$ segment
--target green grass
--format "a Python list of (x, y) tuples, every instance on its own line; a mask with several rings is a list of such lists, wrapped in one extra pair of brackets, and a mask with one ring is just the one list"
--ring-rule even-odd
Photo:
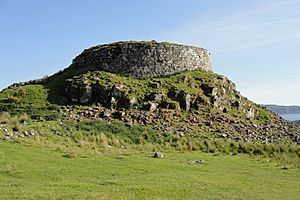
[[(155, 149), (173, 151), (173, 150), (184, 151), (199, 151), (211, 153), (232, 155), (241, 154), (245, 154), (265, 157), (280, 162), (285, 165), (300, 168), (300, 147), (294, 144), (264, 144), (257, 142), (227, 141), (219, 138), (218, 134), (204, 132), (200, 134), (191, 134), (184, 137), (180, 137), (169, 132), (165, 132), (153, 129), (153, 126), (142, 126), (138, 125), (128, 126), (121, 121), (117, 120), (109, 123), (102, 120), (82, 120), (78, 122), (74, 120), (63, 120), (63, 119), (48, 121), (38, 121), (31, 119), (28, 115), (24, 114), (19, 116), (12, 116), (8, 113), (2, 113), (0, 116), (0, 123), (9, 133), (14, 135), (8, 140), (23, 143), (28, 143), (42, 145), (46, 142), (63, 146), (81, 147), (90, 149), (94, 148), (111, 146), (120, 148), (134, 146), (140, 149), (144, 146), (151, 146)], [(34, 129), (35, 137), (27, 137), (23, 138), (24, 134), (29, 132)], [(7, 133), (4, 129), (0, 131), (3, 138), (6, 138)]]
[(60, 115), (58, 112), (59, 108), (56, 104), (51, 104), (48, 100), (48, 94), (49, 90), (41, 85), (28, 85), (9, 89), (7, 89), (0, 93), (0, 113), (4, 112), (8, 112), (11, 114), (15, 115), (19, 114), (26, 113), (34, 118), (43, 118), (47, 120), (56, 119), (60, 117)]
[[(203, 84), (209, 88), (218, 86), (217, 79), (226, 82), (226, 90), (234, 85), (218, 75), (203, 71), (183, 72), (170, 76), (140, 80), (105, 72), (97, 72), (91, 67), (84, 68), (75, 65), (46, 79), (43, 85), (35, 84), (5, 90), (0, 93), (0, 123), (4, 127), (0, 132), (0, 137), (6, 138), (7, 131), (14, 135), (8, 142), (0, 140), (0, 199), (296, 199), (300, 194), (298, 184), (300, 172), (300, 147), (293, 144), (268, 144), (239, 142), (220, 140), (218, 133), (205, 131), (197, 134), (191, 132), (184, 137), (180, 137), (171, 133), (153, 129), (151, 125), (142, 127), (138, 125), (128, 126), (119, 121), (105, 122), (107, 121), (86, 119), (78, 121), (64, 117), (59, 111), (66, 102), (62, 98), (67, 78), (73, 83), (80, 85), (88, 81), (85, 85), (100, 84), (107, 93), (115, 86), (124, 85), (123, 91), (130, 97), (136, 98), (141, 105), (148, 102), (148, 95), (154, 92), (162, 93), (167, 97), (164, 101), (173, 110), (180, 106), (178, 95), (183, 92), (187, 92), (194, 96), (203, 97), (205, 109), (200, 111), (192, 110), (193, 114), (218, 114), (218, 109), (210, 107), (210, 96), (206, 96)], [(261, 123), (271, 120), (270, 113), (243, 99), (246, 107), (253, 106), (260, 112), (254, 122)], [(232, 120), (243, 120), (244, 112), (229, 108), (228, 118)], [(166, 152), (166, 158), (161, 160), (152, 159), (147, 156), (154, 150)], [(203, 165), (190, 165), (188, 160), (203, 159), (208, 162)], [(30, 130), (34, 130), (34, 136), (18, 137)], [(77, 111), (84, 110), (84, 106), (74, 106)], [(228, 92), (225, 96), (229, 99), (235, 92)], [(190, 113), (182, 111), (183, 118)], [(173, 122), (174, 126), (180, 126), (180, 122)], [(167, 95), (172, 91), (177, 95)]]
[[(284, 169), (276, 167), (276, 163), (265, 160), (258, 160), (245, 156), (219, 156), (198, 152), (181, 152), (166, 153), (164, 159), (154, 159), (147, 156), (150, 152), (145, 151), (141, 152), (121, 149), (112, 149), (100, 151), (77, 151), (76, 158), (65, 158), (63, 152), (44, 147), (36, 147), (0, 141), (0, 199), (121, 199), (297, 199), (300, 195), (299, 183), (300, 169)], [(188, 160), (204, 159), (207, 164), (197, 165), (188, 164)]]
[[(153, 101), (152, 94), (157, 93), (163, 94), (164, 98), (159, 107), (170, 107), (171, 110), (184, 106), (182, 102), (183, 96), (187, 93), (191, 95), (192, 101), (199, 98), (199, 102), (193, 105), (194, 109), (212, 109), (212, 97), (207, 92), (213, 88), (224, 87), (226, 100), (224, 106), (230, 111), (225, 115), (234, 120), (245, 119), (245, 111), (239, 111), (233, 108), (228, 104), (229, 100), (237, 94), (233, 87), (235, 85), (225, 78), (217, 74), (200, 70), (181, 72), (170, 76), (142, 79), (136, 79), (129, 77), (124, 77), (117, 74), (101, 71), (97, 71), (97, 68), (91, 66), (87, 67), (85, 66), (71, 65), (70, 67), (47, 78), (41, 84), (27, 85), (5, 90), (0, 93), (0, 112), (8, 112), (11, 114), (19, 114), (26, 113), (31, 116), (48, 120), (57, 119), (61, 117), (59, 113), (60, 106), (71, 104), (70, 99), (73, 98), (78, 99), (81, 90), (93, 88), (92, 85), (98, 85), (95, 93), (104, 94), (101, 96), (94, 95), (91, 103), (95, 101), (100, 103), (104, 106), (110, 107), (109, 99), (102, 96), (108, 96), (115, 86), (124, 86), (121, 90), (125, 95), (126, 99), (117, 99), (117, 105), (134, 108), (148, 108), (149, 101)], [(272, 119), (271, 113), (244, 99), (244, 109), (253, 107), (260, 112), (255, 122), (262, 123)], [(66, 98), (65, 89), (69, 87), (73, 88), (77, 86), (79, 91), (73, 91), (72, 95)], [(137, 101), (131, 105), (128, 102), (133, 99)]]
[[(181, 72), (174, 75), (161, 77), (157, 78), (135, 79), (135, 78), (121, 76), (117, 74), (101, 71), (93, 72), (92, 70), (82, 74), (78, 76), (72, 77), (71, 81), (80, 85), (84, 82), (87, 84), (94, 84), (98, 81), (101, 85), (105, 85), (106, 87), (110, 88), (116, 85), (121, 85), (125, 86), (124, 91), (130, 92), (134, 89), (135, 94), (137, 91), (137, 96), (143, 96), (147, 92), (158, 91), (154, 88), (148, 87), (153, 83), (161, 83), (164, 89), (169, 89), (173, 87), (177, 90), (183, 90), (192, 94), (202, 94), (202, 90), (197, 89), (195, 88), (191, 88), (190, 85), (199, 86), (203, 81), (208, 84), (212, 84), (211, 79), (221, 77), (218, 75), (213, 73), (200, 70), (190, 71)], [(184, 77), (189, 77), (189, 82), (185, 83), (183, 81)], [(70, 67), (67, 71), (71, 71)], [(196, 76), (197, 80), (194, 80)]]

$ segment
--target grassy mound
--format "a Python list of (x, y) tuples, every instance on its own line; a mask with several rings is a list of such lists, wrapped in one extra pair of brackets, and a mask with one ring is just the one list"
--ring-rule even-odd
[[(70, 67), (47, 78), (33, 81), (4, 90), (0, 94), (0, 112), (7, 112), (12, 115), (20, 115), (24, 113), (36, 120), (45, 121), (49, 120), (68, 119), (81, 121), (92, 117), (97, 120), (104, 119), (109, 123), (117, 120), (136, 125), (149, 126), (157, 131), (161, 131), (176, 135), (189, 135), (196, 138), (220, 138), (225, 137), (226, 139), (248, 141), (264, 141), (290, 143), (297, 141), (297, 128), (289, 128), (275, 115), (241, 96), (231, 81), (224, 77), (214, 73), (200, 70), (183, 72), (170, 76), (142, 79), (136, 79), (102, 71), (98, 71), (91, 67), (85, 67), (72, 64)], [(284, 132), (292, 132), (292, 135), (282, 134)]]
[[(200, 70), (189, 72), (182, 72), (171, 76), (156, 78), (141, 79), (136, 79), (102, 71), (93, 71), (92, 68), (76, 66), (72, 66), (38, 83), (15, 87), (0, 92), (0, 111), (16, 114), (26, 113), (30, 115), (35, 115), (50, 116), (55, 114), (46, 111), (59, 111), (58, 105), (65, 105), (74, 104), (70, 99), (77, 98), (79, 104), (80, 95), (83, 96), (88, 92), (93, 93), (90, 101), (85, 103), (100, 103), (105, 106), (111, 107), (111, 97), (115, 98), (115, 104), (121, 107), (131, 108), (146, 109), (149, 107), (149, 103), (158, 103), (159, 107), (184, 111), (187, 110), (184, 97), (188, 94), (191, 97), (189, 109), (194, 110), (213, 112), (215, 110), (224, 111), (233, 118), (241, 118), (245, 120), (247, 112), (251, 108), (255, 109), (256, 113), (255, 119), (265, 121), (271, 119), (272, 113), (249, 101), (238, 93), (235, 89), (235, 85), (226, 78), (211, 72), (207, 72)], [(113, 91), (121, 93), (119, 96), (111, 96)], [(157, 99), (155, 95), (161, 95), (161, 99)]]

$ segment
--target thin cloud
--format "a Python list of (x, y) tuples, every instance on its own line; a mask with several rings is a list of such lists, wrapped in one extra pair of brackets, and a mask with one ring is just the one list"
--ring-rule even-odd
[[(255, 59), (256, 51), (262, 52), (267, 51), (274, 52), (274, 59), (268, 61), (264, 60), (255, 60), (254, 65), (250, 64), (251, 60), (247, 59), (243, 60), (233, 60), (239, 66), (244, 66), (242, 71), (241, 67), (231, 66), (225, 66), (231, 69), (230, 77), (237, 85), (242, 94), (259, 103), (287, 104), (291, 105), (300, 103), (300, 95), (299, 90), (300, 80), (297, 66), (299, 61), (295, 60), (295, 56), (288, 57), (285, 51), (289, 51), (289, 47), (293, 48), (290, 53), (297, 55), (295, 51), (295, 47), (300, 45), (300, 0), (288, 0), (284, 1), (274, 0), (264, 1), (253, 1), (241, 4), (233, 4), (227, 7), (221, 8), (217, 7), (213, 10), (206, 11), (194, 17), (193, 21), (182, 24), (167, 32), (160, 35), (159, 39), (198, 46), (202, 46), (208, 49), (217, 57), (223, 59), (222, 65), (226, 64), (221, 54), (232, 57), (241, 50), (251, 50), (246, 52)], [(278, 72), (278, 68), (284, 68), (285, 73)], [(256, 77), (256, 73), (264, 74), (263, 77)], [(296, 77), (290, 77), (284, 76), (291, 73)], [(226, 69), (222, 71), (226, 76)], [(289, 59), (285, 62), (280, 59)], [(266, 54), (270, 58), (272, 54)], [(259, 72), (252, 69), (261, 70)], [(281, 58), (282, 54), (286, 57)]]
[[(248, 48), (253, 48), (265, 45), (268, 45), (284, 41), (300, 39), (300, 0), (291, 0), (282, 2), (276, 1), (272, 1), (271, 3), (257, 4), (244, 10), (242, 9), (232, 8), (231, 10), (227, 11), (214, 10), (203, 16), (199, 16), (198, 19), (190, 23), (182, 25), (176, 28), (160, 37), (163, 40), (168, 40), (189, 43), (195, 45), (201, 45), (203, 44), (198, 44), (199, 38), (204, 38), (206, 47), (217, 53), (221, 53)], [(220, 17), (217, 19), (206, 20), (218, 12)]]

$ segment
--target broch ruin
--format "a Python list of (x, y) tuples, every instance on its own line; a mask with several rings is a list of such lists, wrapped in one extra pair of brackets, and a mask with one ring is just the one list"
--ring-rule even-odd
[(106, 45), (100, 45), (85, 50), (73, 60), (73, 64), (83, 66), (92, 66), (101, 70), (102, 70), (136, 78), (159, 77), (159, 76), (175, 74), (175, 73), (183, 71), (190, 71), (200, 69), (207, 71), (211, 71), (211, 64), (208, 51), (203, 48), (181, 45), (163, 42), (161, 43), (155, 41), (145, 42), (147, 41), (140, 42), (130, 41), (128, 42), (118, 42)]

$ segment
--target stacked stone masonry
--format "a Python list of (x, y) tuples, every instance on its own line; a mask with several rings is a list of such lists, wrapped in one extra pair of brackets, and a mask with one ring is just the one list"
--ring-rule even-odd
[(175, 44), (167, 43), (159, 43), (155, 41), (147, 42), (137, 42), (131, 41), (129, 42), (119, 42), (106, 45), (100, 45), (85, 50), (73, 60), (73, 64), (83, 66), (93, 67), (97, 69), (132, 77), (137, 78), (157, 77), (161, 76), (170, 75), (179, 72), (188, 70), (189, 71), (199, 69), (207, 71), (211, 71), (210, 53), (206, 49), (195, 47)]

